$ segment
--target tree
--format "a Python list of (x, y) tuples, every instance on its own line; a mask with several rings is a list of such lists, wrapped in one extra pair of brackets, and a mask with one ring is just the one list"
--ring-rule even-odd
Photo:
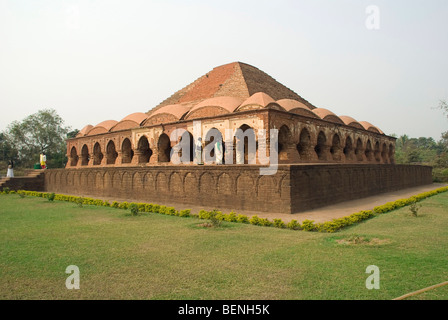
[(18, 159), (21, 165), (25, 167), (32, 167), (34, 163), (39, 162), (39, 154), (43, 152), (47, 155), (47, 166), (51, 168), (63, 167), (66, 162), (66, 145), (65, 141), (67, 134), (71, 129), (63, 126), (64, 121), (57, 113), (54, 109), (40, 110), (36, 113), (29, 116), (20, 122), (16, 121), (9, 125), (7, 135), (10, 142), (18, 152)]
[(6, 163), (10, 160), (17, 160), (18, 156), (18, 152), (17, 151), (12, 145), (8, 138), (7, 134), (3, 133), (0, 133), (0, 160), (2, 163)]

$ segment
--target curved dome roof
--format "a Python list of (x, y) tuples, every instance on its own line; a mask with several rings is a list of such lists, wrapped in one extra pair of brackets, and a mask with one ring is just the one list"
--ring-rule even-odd
[(89, 131), (87, 135), (91, 135), (105, 133), (109, 132), (110, 129), (118, 123), (117, 121), (113, 120), (107, 120), (100, 123), (95, 126)]
[(357, 121), (353, 118), (349, 116), (341, 116), (339, 117), (346, 125), (358, 128), (360, 129), (364, 129), (364, 127)]
[(328, 121), (336, 123), (344, 124), (344, 122), (336, 115), (332, 112), (326, 109), (322, 108), (317, 108), (312, 110), (313, 114), (314, 113), (322, 119)]
[(238, 111), (254, 109), (249, 107), (253, 106), (264, 108), (266, 107), (271, 103), (275, 103), (275, 100), (267, 94), (263, 92), (257, 92), (251, 96), (242, 103), (238, 109)]
[(302, 103), (296, 100), (290, 99), (280, 99), (282, 100), (278, 100), (277, 103), (278, 104), (283, 107), (286, 111), (290, 111), (294, 109), (299, 108), (310, 110), (311, 110), (309, 107)]
[(158, 109), (154, 112), (150, 113), (148, 119), (153, 117), (157, 115), (166, 114), (172, 115), (173, 116), (178, 120), (182, 119), (182, 118), (191, 108), (191, 104), (174, 104), (170, 105), (167, 105)]
[(147, 114), (139, 112), (137, 112), (129, 115), (122, 119), (120, 122), (125, 121), (132, 121), (138, 123), (139, 125), (148, 117)]
[(359, 123), (362, 125), (365, 130), (377, 133), (384, 134), (380, 129), (370, 123), (366, 121), (360, 121)]
[(90, 125), (87, 125), (79, 131), (79, 133), (75, 136), (77, 137), (81, 137), (87, 135), (89, 131), (93, 128), (93, 126), (89, 124)]
[(129, 129), (139, 127), (143, 121), (147, 118), (147, 115), (143, 113), (134, 113), (129, 115), (124, 118), (110, 129), (111, 133), (116, 131)]
[(208, 99), (205, 100), (196, 105), (190, 110), (189, 114), (190, 114), (196, 110), (197, 110), (204, 107), (220, 107), (226, 110), (230, 113), (234, 112), (236, 108), (238, 108), (243, 100), (244, 99), (233, 97), (227, 96), (223, 96), (221, 97), (216, 97)]

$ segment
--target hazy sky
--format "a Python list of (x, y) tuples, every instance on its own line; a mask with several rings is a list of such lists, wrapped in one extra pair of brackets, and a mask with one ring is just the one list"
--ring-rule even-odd
[[(439, 141), (442, 132), (448, 130), (448, 121), (441, 111), (434, 109), (441, 99), (448, 99), (448, 0), (413, 1), (345, 0), (252, 0), (201, 1), (95, 0), (0, 0), (0, 131), (14, 120), (20, 120), (40, 109), (53, 107), (72, 128), (80, 129), (88, 124), (95, 125), (107, 119), (119, 120), (131, 113), (148, 111), (169, 96), (217, 66), (236, 61), (248, 63), (264, 71), (318, 107), (326, 108), (339, 115), (350, 115), (359, 121), (366, 120), (381, 128), (386, 134), (407, 134), (413, 137), (430, 136)], [(379, 8), (379, 21), (371, 11), (365, 12), (371, 4)], [(379, 29), (368, 30), (366, 20), (374, 24), (379, 22)]]

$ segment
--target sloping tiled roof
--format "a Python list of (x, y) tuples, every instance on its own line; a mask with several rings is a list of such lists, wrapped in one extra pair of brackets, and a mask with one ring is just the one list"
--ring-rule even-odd
[(246, 100), (254, 94), (261, 91), (276, 100), (285, 99), (293, 99), (299, 101), (313, 109), (316, 108), (307, 101), (290, 89), (280, 83), (264, 72), (250, 65), (239, 62), (229, 63), (215, 68), (184, 88), (178, 91), (148, 112), (148, 114), (153, 112), (162, 107), (168, 105), (180, 104), (190, 102), (198, 102), (207, 99), (224, 96), (229, 96)]

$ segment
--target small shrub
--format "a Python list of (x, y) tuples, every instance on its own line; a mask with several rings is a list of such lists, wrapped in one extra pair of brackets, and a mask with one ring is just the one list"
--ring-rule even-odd
[(132, 215), (135, 216), (139, 215), (139, 208), (137, 204), (135, 203), (131, 203), (129, 206), (129, 208), (131, 212)]
[(210, 212), (209, 212), (205, 210), (200, 210), (198, 215), (200, 219), (210, 219)]
[(256, 215), (255, 215), (251, 217), (249, 221), (250, 224), (255, 225), (260, 225), (261, 221), (260, 223), (260, 218)]
[(280, 219), (273, 219), (273, 223), (274, 227), (279, 228), (285, 228), (286, 226), (284, 222)]
[(53, 202), (55, 198), (56, 194), (55, 196), (55, 193), (52, 193), (48, 194), (48, 198), (47, 196), (48, 201), (49, 201)]
[(17, 193), (20, 197), (21, 198), (25, 198), (25, 192), (21, 190), (20, 189)]
[(120, 204), (119, 202), (115, 201), (113, 201), (111, 205), (111, 207), (115, 208), (119, 208)]
[(181, 217), (189, 217), (191, 212), (191, 210), (190, 209), (187, 209), (183, 210), (179, 211), (179, 212), (178, 216)]
[(313, 220), (309, 220), (307, 219), (303, 221), (301, 226), (303, 230), (308, 231), (315, 231), (317, 229), (315, 225)]
[(413, 216), (416, 217), (418, 216), (418, 212), (421, 207), (421, 204), (418, 204), (415, 200), (409, 207), (409, 209)]
[(291, 221), (287, 223), (286, 227), (289, 229), (294, 230), (300, 230), (301, 228), (300, 223), (296, 220), (291, 220)]
[(221, 212), (214, 209), (215, 210), (210, 211), (209, 213), (209, 217), (208, 219), (213, 227), (220, 227), (222, 222), (222, 219), (219, 219), (219, 215), (223, 215), (222, 214)]
[(3, 189), (3, 193), (8, 194), (10, 193), (10, 188), (8, 187), (4, 187)]
[(238, 214), (237, 217), (237, 222), (242, 223), (249, 223), (249, 218), (247, 216), (240, 214)]
[(126, 202), (123, 202), (119, 204), (119, 208), (122, 209), (127, 210), (129, 207), (129, 203), (125, 201)]
[(231, 211), (229, 214), (225, 215), (224, 219), (226, 220), (224, 221), (233, 222), (237, 222), (237, 216), (235, 212)]
[(77, 197), (75, 201), (75, 202), (78, 206), (79, 207), (83, 207), (84, 199), (83, 197)]

